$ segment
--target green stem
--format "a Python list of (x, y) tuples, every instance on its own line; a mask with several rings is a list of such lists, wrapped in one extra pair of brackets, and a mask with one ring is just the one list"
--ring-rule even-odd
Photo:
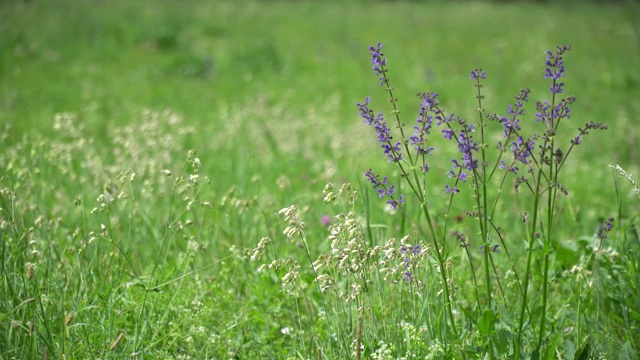
[(437, 261), (442, 279), (446, 310), (453, 329), (454, 334), (457, 338), (458, 335), (453, 315), (450, 296), (449, 286), (447, 277), (446, 272), (446, 266), (442, 251), (439, 243), (438, 243), (431, 217), (427, 207), (426, 203), (423, 202), (421, 206), (426, 218), (430, 233), (431, 233), (432, 243), (434, 247)]
[(535, 186), (533, 211), (529, 236), (527, 259), (524, 279), (524, 283), (522, 287), (522, 302), (519, 317), (517, 336), (517, 339), (515, 345), (515, 358), (516, 360), (520, 359), (522, 344), (522, 337), (524, 325), (525, 312), (527, 307), (529, 280), (531, 273), (531, 268), (533, 249), (536, 237), (536, 228), (538, 213), (540, 186), (540, 182), (542, 175), (542, 168), (538, 168), (537, 180)]
[[(553, 226), (554, 208), (557, 191), (557, 171), (554, 171), (554, 160), (553, 157), (549, 165), (549, 177), (552, 181), (547, 200), (547, 230), (543, 250), (543, 267), (544, 271), (543, 276), (543, 289), (542, 294), (543, 298), (542, 305), (542, 316), (540, 320), (540, 330), (538, 342), (538, 347), (542, 346), (545, 335), (546, 317), (546, 313), (548, 298), (548, 279), (549, 257), (552, 245), (552, 234)], [(554, 139), (551, 139), (551, 150), (550, 154), (553, 154), (554, 144)]]

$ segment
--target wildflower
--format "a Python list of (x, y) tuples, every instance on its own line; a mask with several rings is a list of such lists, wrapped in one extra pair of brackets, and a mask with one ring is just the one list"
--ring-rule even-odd
[[(411, 147), (412, 145), (416, 151), (416, 156), (420, 156), (431, 155), (434, 148), (432, 147), (424, 147), (427, 141), (427, 137), (430, 133), (433, 122), (433, 117), (428, 114), (437, 103), (436, 98), (437, 94), (427, 93), (418, 94), (422, 99), (420, 106), (419, 114), (416, 120), (416, 126), (414, 126), (414, 135), (409, 138)], [(423, 171), (427, 172), (429, 168), (425, 161), (425, 166), (423, 166)]]
[(391, 199), (392, 200), (387, 200), (387, 204), (389, 204), (391, 209), (394, 210), (396, 210), (399, 205), (404, 204), (404, 198), (402, 194), (400, 194), (397, 200)]
[(558, 81), (560, 78), (565, 76), (565, 70), (562, 56), (565, 52), (570, 50), (570, 46), (558, 46), (555, 55), (550, 51), (546, 51), (546, 61), (545, 63), (547, 67), (545, 70), (545, 79), (551, 78), (553, 81), (550, 91), (555, 94), (563, 92), (564, 83)]
[(404, 204), (404, 197), (401, 195), (396, 199), (394, 195), (396, 191), (393, 185), (389, 185), (386, 175), (380, 181), (380, 176), (370, 169), (364, 173), (369, 183), (373, 184), (373, 188), (378, 192), (380, 198), (388, 197), (391, 198), (387, 202), (391, 207), (394, 211), (400, 204)]
[(528, 164), (528, 158), (531, 157), (535, 144), (531, 139), (524, 140), (522, 136), (518, 136), (515, 141), (512, 142), (511, 150), (513, 150), (514, 158), (524, 164)]
[(471, 72), (469, 79), (486, 79), (486, 71), (482, 71), (482, 69), (476, 69), (472, 71)]
[(382, 113), (380, 113), (375, 117), (373, 111), (369, 108), (370, 98), (366, 96), (364, 103), (358, 103), (357, 105), (360, 111), (360, 116), (364, 119), (363, 123), (367, 125), (373, 125), (379, 142), (383, 145), (380, 146), (384, 149), (384, 154), (387, 155), (389, 162), (398, 162), (403, 159), (400, 146), (402, 144), (399, 142), (392, 143), (392, 137), (390, 134), (390, 130)]
[(597, 235), (597, 236), (601, 241), (607, 238), (607, 233), (612, 230), (613, 226), (614, 219), (615, 218), (611, 217), (609, 219), (605, 221), (600, 231)]
[(405, 277), (405, 282), (410, 282), (413, 278), (413, 277), (410, 271), (411, 264), (410, 255), (419, 255), (421, 250), (420, 249), (420, 245), (415, 245), (409, 249), (405, 244), (401, 248), (401, 253), (404, 257), (403, 260), (404, 266), (406, 270), (404, 273)]
[[(499, 246), (499, 244), (496, 244), (491, 247), (490, 246), (490, 251), (494, 253), (500, 253)], [(484, 254), (484, 246), (480, 246), (481, 253)]]
[(387, 64), (387, 60), (382, 52), (381, 53), (382, 44), (379, 42), (376, 47), (370, 45), (369, 49), (371, 52), (371, 60), (373, 65), (373, 69), (375, 73), (379, 78), (381, 87), (385, 83), (385, 75), (386, 71), (385, 67)]
[(459, 193), (459, 191), (455, 186), (453, 187), (452, 188), (449, 184), (445, 185), (445, 192), (446, 194), (453, 193), (451, 194)]
[(512, 133), (521, 130), (519, 123), (521, 116), (525, 115), (524, 105), (523, 102), (527, 102), (530, 91), (529, 89), (522, 89), (519, 94), (520, 95), (515, 96), (516, 101), (515, 104), (508, 105), (507, 115), (510, 117), (503, 117), (499, 119), (504, 129), (503, 137), (508, 139)]

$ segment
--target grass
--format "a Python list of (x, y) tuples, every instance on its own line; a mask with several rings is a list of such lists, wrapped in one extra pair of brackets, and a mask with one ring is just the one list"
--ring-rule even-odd
[[(593, 119), (610, 125), (608, 131), (590, 135), (560, 176), (570, 193), (559, 198), (549, 307), (549, 350), (542, 358), (591, 358), (632, 359), (640, 352), (639, 313), (634, 301), (640, 294), (637, 223), (638, 195), (608, 165), (619, 164), (631, 174), (638, 174), (637, 115), (640, 111), (640, 53), (637, 5), (610, 5), (375, 2), (135, 2), (99, 2), (79, 1), (0, 3), (0, 181), (0, 235), (2, 239), (2, 295), (0, 299), (0, 358), (16, 358), (347, 358), (454, 357), (439, 340), (447, 339), (469, 358), (481, 357), (485, 348), (473, 299), (472, 273), (456, 242), (447, 243), (457, 286), (459, 336), (449, 335), (436, 315), (441, 307), (435, 281), (416, 289), (403, 284), (400, 244), (406, 234), (417, 243), (413, 228), (401, 216), (389, 214), (361, 176), (370, 166), (398, 178), (376, 148), (375, 138), (359, 118), (355, 104), (369, 94), (384, 112), (384, 96), (370, 70), (367, 46), (383, 41), (402, 115), (408, 123), (418, 111), (417, 91), (436, 91), (447, 110), (471, 117), (476, 107), (469, 71), (480, 66), (488, 72), (484, 107), (501, 114), (521, 88), (530, 86), (534, 100), (548, 92), (543, 76), (544, 51), (568, 43), (566, 92), (579, 98), (572, 111), (575, 128)], [(309, 263), (332, 250), (324, 214), (341, 226), (340, 240), (360, 235), (362, 255), (378, 247), (397, 252), (384, 271), (371, 257), (359, 259), (376, 271), (352, 272), (328, 266), (337, 282), (330, 292), (320, 293)], [(514, 297), (500, 302), (495, 345), (498, 356), (509, 358)], [(514, 216), (526, 203), (505, 200), (498, 217), (517, 248), (525, 240)], [(299, 237), (287, 238), (278, 211), (295, 203), (300, 213), (290, 220), (307, 223)], [(610, 215), (616, 218), (615, 227), (600, 252), (595, 234)], [(433, 260), (425, 251), (410, 264), (432, 281)], [(325, 184), (333, 182), (335, 195), (345, 181), (352, 184), (334, 204), (323, 204)], [(436, 194), (432, 209), (437, 220), (446, 213), (446, 196)], [(444, 151), (431, 172), (444, 175), (451, 166)], [(283, 277), (298, 265), (300, 282), (283, 288)], [(471, 203), (457, 204), (449, 214), (462, 220)], [(256, 273), (260, 265), (284, 260), (279, 269)], [(455, 227), (473, 236), (472, 222), (464, 220)], [(440, 189), (449, 178), (431, 178)], [(514, 281), (501, 269), (505, 287)], [(359, 200), (350, 203), (348, 195), (358, 190)], [(444, 140), (434, 138), (434, 145), (444, 149)], [(254, 248), (264, 257), (252, 262)], [(534, 354), (535, 345), (527, 345), (526, 355)], [(507, 199), (517, 199), (509, 186)], [(272, 242), (257, 246), (265, 236)]]

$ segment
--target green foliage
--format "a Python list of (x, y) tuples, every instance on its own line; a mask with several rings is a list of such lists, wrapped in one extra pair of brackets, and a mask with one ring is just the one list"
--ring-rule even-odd
[[(398, 102), (408, 122), (417, 111), (413, 94), (435, 88), (449, 107), (470, 114), (477, 106), (468, 85), (468, 71), (482, 65), (494, 77), (484, 105), (497, 110), (522, 87), (531, 86), (534, 93), (546, 91), (539, 65), (541, 51), (561, 42), (573, 44), (566, 91), (580, 98), (572, 115), (581, 124), (593, 119), (610, 124), (607, 136), (576, 153), (562, 180), (570, 192), (559, 203), (551, 276), (555, 279), (547, 311), (548, 328), (555, 332), (540, 358), (590, 358), (635, 359), (638, 353), (640, 278), (637, 202), (632, 186), (606, 165), (618, 163), (631, 174), (638, 174), (635, 117), (639, 112), (640, 62), (632, 7), (534, 5), (500, 6), (487, 3), (334, 2), (184, 1), (61, 1), (0, 2), (0, 352), (3, 358), (291, 358), (355, 358), (360, 343), (362, 358), (453, 358), (456, 353), (479, 359), (489, 337), (499, 357), (508, 358), (517, 322), (514, 299), (498, 300), (491, 312), (467, 301), (453, 316), (461, 326), (457, 338), (447, 323), (437, 281), (416, 286), (404, 284), (399, 246), (420, 243), (409, 222), (389, 213), (362, 180), (362, 173), (380, 158), (358, 117), (355, 103), (374, 91), (365, 48), (378, 39), (403, 56), (393, 55)], [(456, 299), (473, 299), (475, 292), (467, 258), (455, 243), (448, 243), (451, 271), (460, 275), (455, 290)], [(359, 255), (342, 272), (311, 266), (317, 259), (339, 261), (332, 244), (330, 225), (341, 249)], [(287, 237), (277, 211), (296, 203), (305, 238)], [(601, 248), (593, 237), (609, 214), (621, 221)], [(436, 262), (425, 253), (409, 260), (413, 271), (436, 273)], [(451, 207), (451, 219), (462, 232), (472, 233), (463, 221), (469, 203)], [(444, 197), (432, 205), (437, 227), (446, 212)], [(538, 324), (542, 300), (534, 295), (530, 312)], [(283, 287), (282, 277), (297, 269), (295, 286)], [(259, 266), (283, 258), (279, 268), (257, 273)], [(503, 287), (513, 286), (516, 281), (509, 271), (500, 274)], [(328, 275), (325, 293), (314, 280), (319, 273)], [(264, 237), (270, 239), (259, 260), (255, 252)], [(504, 212), (514, 211), (526, 204), (505, 202)], [(464, 339), (465, 346), (449, 351), (446, 344)], [(332, 205), (322, 203), (330, 191), (339, 196)], [(442, 175), (450, 168), (446, 164), (431, 170)], [(538, 337), (527, 323), (525, 337)], [(506, 239), (520, 247), (525, 237)], [(335, 189), (322, 193), (326, 183), (336, 184)], [(511, 224), (502, 231), (515, 231), (520, 224)], [(354, 184), (340, 193), (339, 183)]]

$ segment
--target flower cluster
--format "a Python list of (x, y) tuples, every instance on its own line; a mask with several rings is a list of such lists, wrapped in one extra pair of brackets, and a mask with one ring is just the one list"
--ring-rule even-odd
[(550, 78), (554, 81), (551, 87), (550, 86), (550, 91), (555, 94), (562, 93), (563, 91), (562, 87), (566, 84), (557, 81), (561, 78), (565, 76), (565, 71), (563, 59), (563, 55), (565, 52), (570, 50), (570, 46), (558, 46), (555, 55), (553, 52), (549, 51), (546, 52), (546, 61), (545, 80)]
[[(501, 245), (497, 244), (492, 245), (494, 246), (489, 247), (490, 251), (494, 253), (500, 253), (499, 246)], [(484, 256), (484, 245), (483, 245), (481, 246), (480, 247), (481, 252)]]
[(472, 71), (471, 71), (469, 79), (473, 80), (477, 80), (481, 79), (485, 80), (486, 78), (486, 71), (484, 71), (481, 69), (476, 69)]
[(421, 167), (423, 172), (429, 172), (429, 164), (426, 162), (425, 155), (431, 155), (434, 149), (432, 146), (428, 146), (426, 144), (428, 140), (427, 136), (430, 135), (433, 122), (433, 116), (429, 114), (438, 103), (436, 98), (439, 94), (435, 93), (421, 93), (417, 95), (420, 96), (422, 100), (420, 105), (419, 114), (416, 120), (416, 124), (414, 127), (414, 134), (409, 139), (410, 145), (414, 148), (416, 157), (420, 158), (422, 162)]
[(400, 146), (401, 142), (392, 143), (392, 137), (390, 134), (390, 130), (384, 118), (382, 113), (380, 113), (375, 117), (373, 111), (369, 108), (370, 98), (366, 96), (364, 103), (358, 103), (357, 105), (360, 111), (360, 116), (364, 119), (363, 123), (367, 125), (373, 125), (380, 143), (389, 162), (398, 162), (403, 160)]
[(394, 197), (395, 191), (394, 185), (389, 185), (386, 175), (380, 181), (380, 176), (370, 169), (364, 173), (369, 183), (373, 184), (373, 188), (378, 192), (380, 198), (388, 197), (387, 203), (388, 203), (394, 211), (400, 204), (404, 204), (404, 200), (403, 195), (399, 195), (397, 199)]
[(369, 47), (371, 54), (373, 69), (375, 73), (379, 78), (381, 87), (386, 81), (386, 77), (385, 76), (386, 70), (385, 68), (387, 64), (387, 60), (381, 52), (382, 44), (378, 43), (376, 47), (372, 46)]
[(402, 245), (400, 254), (404, 256), (403, 260), (404, 266), (406, 270), (404, 273), (405, 277), (405, 282), (409, 282), (413, 279), (413, 275), (412, 275), (410, 270), (411, 266), (411, 261), (410, 256), (413, 255), (415, 256), (420, 255), (421, 251), (420, 245), (416, 245), (412, 246)]
[(504, 130), (503, 135), (505, 139), (509, 139), (513, 133), (516, 133), (522, 129), (519, 124), (521, 116), (525, 115), (524, 105), (523, 103), (528, 101), (528, 97), (530, 93), (530, 89), (522, 89), (519, 95), (515, 96), (516, 101), (515, 104), (508, 106), (507, 115), (510, 117), (502, 117), (500, 120)]
[(607, 233), (613, 229), (613, 225), (614, 219), (615, 218), (611, 217), (609, 219), (605, 221), (600, 231), (597, 235), (597, 236), (601, 241), (607, 238)]

